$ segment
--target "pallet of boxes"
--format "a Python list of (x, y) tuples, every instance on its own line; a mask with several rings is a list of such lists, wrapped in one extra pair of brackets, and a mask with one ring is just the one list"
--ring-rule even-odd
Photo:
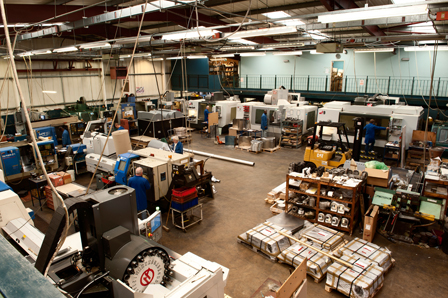
[[(65, 172), (56, 172), (58, 173), (50, 174), (48, 175), (50, 179), (50, 180), (54, 187), (58, 187), (72, 182), (71, 177), (71, 175)], [(57, 198), (56, 194), (54, 194), (50, 186), (46, 184), (45, 188), (46, 202), (47, 207), (53, 210), (55, 210), (59, 207), (60, 203), (59, 199)]]
[[(335, 230), (318, 224), (310, 224), (291, 237), (291, 232), (266, 222), (238, 237), (238, 242), (243, 243), (257, 252), (263, 251), (264, 254), (276, 259), (281, 263), (297, 268), (302, 262), (307, 261), (307, 274), (311, 276), (317, 284), (326, 277), (326, 291), (336, 290), (351, 298), (371, 298), (382, 288), (385, 274), (393, 266), (394, 262), (388, 249), (380, 247), (370, 242), (358, 238), (348, 241), (344, 239), (344, 233)], [(288, 243), (292, 244), (286, 247)]]

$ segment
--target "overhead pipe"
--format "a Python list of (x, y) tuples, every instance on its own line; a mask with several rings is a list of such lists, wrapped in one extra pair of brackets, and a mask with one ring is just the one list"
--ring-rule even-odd
[(227, 161), (233, 162), (241, 164), (250, 166), (254, 166), (256, 162), (252, 162), (239, 159), (232, 158), (214, 154), (204, 152), (195, 150), (188, 149), (184, 149), (184, 151), (191, 153), (209, 157)]

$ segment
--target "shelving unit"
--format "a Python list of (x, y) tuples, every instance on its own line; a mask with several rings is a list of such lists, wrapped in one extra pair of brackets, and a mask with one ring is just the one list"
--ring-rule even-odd
[(301, 147), (301, 142), (303, 126), (303, 120), (283, 120), (281, 123), (281, 143), (280, 141), (281, 146), (290, 146), (297, 149), (297, 148)]
[(227, 58), (220, 59), (213, 59), (215, 60), (209, 59), (209, 75), (217, 75), (221, 76), (221, 84), (225, 87), (239, 87), (239, 61), (235, 59)]
[[(326, 182), (315, 179), (305, 178), (288, 175), (286, 177), (286, 187), (285, 210), (290, 210), (289, 205), (297, 206), (306, 210), (315, 210), (314, 218), (306, 217), (290, 211), (288, 213), (305, 220), (343, 231), (349, 232), (351, 236), (358, 220), (359, 204), (359, 195), (361, 193), (361, 183), (354, 187), (346, 186), (329, 182)], [(321, 199), (341, 203), (347, 203), (350, 207), (350, 211), (343, 214), (326, 209), (319, 209)], [(320, 213), (327, 214), (349, 219), (349, 223), (348, 228), (342, 227), (340, 221), (337, 227), (327, 223), (318, 221), (318, 214)], [(293, 192), (299, 194), (315, 198), (315, 207), (296, 203), (289, 200), (289, 192)], [(332, 190), (343, 189), (351, 191), (352, 195), (350, 200), (326, 196), (321, 194), (324, 187), (327, 191)], [(317, 188), (316, 192), (312, 194), (305, 191), (301, 190), (296, 186), (289, 184), (290, 179), (310, 183), (312, 186)]]

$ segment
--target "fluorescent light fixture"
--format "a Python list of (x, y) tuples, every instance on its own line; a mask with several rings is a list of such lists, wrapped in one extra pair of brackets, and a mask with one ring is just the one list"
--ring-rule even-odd
[(53, 52), (50, 50), (39, 50), (37, 51), (32, 51), (33, 54), (36, 55), (50, 54)]
[(165, 59), (163, 58), (150, 58), (149, 56), (148, 60), (151, 61), (162, 61)]
[(407, 26), (406, 29), (410, 29), (410, 32), (413, 33), (422, 33), (435, 34), (436, 32), (436, 31), (433, 26), (433, 24), (430, 20), (429, 22), (420, 23)]
[[(419, 40), (418, 43), (421, 44), (435, 44), (437, 41), (437, 40)], [(447, 42), (447, 40), (438, 40), (438, 41), (439, 46), (441, 44), (446, 44)]]
[(302, 51), (291, 51), (289, 52), (274, 52), (273, 55), (302, 55)]
[(286, 18), (291, 16), (287, 13), (283, 11), (274, 11), (276, 12), (263, 13), (261, 14), (268, 18), (273, 19)]
[(364, 53), (381, 52), (394, 52), (394, 48), (368, 48), (364, 49), (354, 49), (354, 52), (357, 53)]
[(185, 57), (181, 56), (176, 56), (174, 57), (167, 57), (166, 60), (173, 60), (182, 59)]
[(43, 90), (42, 93), (49, 94), (56, 94), (57, 92), (57, 91)]
[(294, 26), (305, 25), (305, 23), (304, 22), (297, 19), (291, 19), (289, 20), (277, 21), (274, 23), (278, 23), (288, 26)]
[(17, 56), (22, 57), (27, 57), (35, 55), (30, 51), (28, 52), (19, 53)]
[(252, 49), (252, 50), (256, 48), (253, 46), (237, 46), (235, 47), (222, 47), (221, 50), (226, 51), (232, 51), (241, 50)]
[(74, 46), (69, 47), (54, 49), (53, 52), (55, 53), (60, 53), (69, 52), (78, 51), (78, 48)]
[[(263, 15), (271, 19), (287, 18), (292, 16), (289, 15), (289, 14), (283, 11), (275, 11), (277, 12), (263, 13)], [(304, 25), (305, 23), (297, 19), (288, 19), (290, 20), (275, 21), (275, 23), (283, 24), (284, 25), (291, 26)]]
[(233, 34), (231, 33), (226, 33), (224, 37), (225, 37), (229, 36), (228, 38), (231, 39), (245, 38), (252, 37), (263, 36), (274, 35), (290, 33), (293, 33), (297, 32), (297, 31), (296, 27), (292, 26), (283, 26), (279, 27), (266, 28), (251, 30), (243, 31), (239, 31), (234, 34), (230, 36), (230, 34)]
[(423, 2), (423, 0), (391, 0), (392, 3), (397, 4), (406, 4), (410, 3)]
[(187, 56), (187, 59), (205, 59), (209, 57), (205, 56), (197, 56), (191, 55), (193, 56)]
[(274, 50), (274, 48), (268, 47), (264, 48), (259, 48), (256, 50), (263, 51), (270, 50)]
[(283, 43), (269, 44), (269, 47), (276, 48), (294, 47), (298, 47), (306, 45), (302, 42), (289, 42), (287, 43)]
[(213, 58), (228, 58), (233, 57), (236, 55), (234, 54), (219, 54), (217, 55), (212, 55)]
[(266, 54), (267, 53), (253, 52), (248, 52), (246, 53), (240, 53), (240, 56), (243, 57), (261, 56), (265, 56)]
[[(425, 46), (419, 47), (413, 46), (415, 47), (406, 47), (405, 46), (404, 51), (408, 52), (415, 51), (434, 51), (434, 46)], [(438, 46), (437, 49), (439, 51), (448, 51), (448, 46)]]
[(318, 52), (315, 50), (310, 50), (310, 52), (309, 50), (310, 54), (325, 54), (323, 53)]
[(112, 45), (108, 42), (97, 42), (93, 43), (81, 44), (80, 47), (81, 49), (85, 49), (102, 48), (110, 48), (111, 46)]
[(199, 34), (197, 29), (196, 28), (191, 30), (180, 31), (179, 33), (165, 34), (163, 35), (161, 39), (164, 40), (172, 40), (191, 39), (198, 39), (201, 37), (209, 37), (219, 32), (219, 31), (208, 29), (199, 29)]
[[(64, 24), (62, 23), (49, 23), (45, 24), (40, 24), (36, 26), (38, 27), (46, 27), (59, 26)], [(30, 24), (11, 24), (7, 26), (9, 27), (7, 28), (15, 28), (13, 27), (20, 28), (30, 26), (32, 25)], [(0, 25), (0, 28), (4, 28), (4, 25)]]
[(308, 35), (312, 38), (314, 39), (318, 39), (320, 40), (329, 38), (328, 36), (324, 34), (317, 30), (310, 30), (312, 31), (308, 31)]
[(242, 44), (250, 45), (254, 45), (258, 44), (258, 43), (244, 39), (240, 38), (235, 38), (237, 39), (230, 39), (231, 42), (234, 42)]
[(428, 9), (427, 5), (419, 5), (396, 7), (389, 5), (382, 5), (380, 6), (370, 7), (351, 10), (346, 11), (342, 12), (334, 12), (319, 16), (318, 17), (318, 22), (323, 23), (328, 23), (343, 22), (363, 20), (380, 18), (395, 17), (424, 14), (427, 14)]

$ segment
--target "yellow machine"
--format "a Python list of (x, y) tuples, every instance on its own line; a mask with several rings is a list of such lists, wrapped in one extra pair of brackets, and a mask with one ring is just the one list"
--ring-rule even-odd
[[(315, 123), (313, 136), (310, 136), (307, 140), (307, 146), (305, 150), (304, 160), (309, 166), (316, 167), (323, 166), (327, 169), (329, 169), (341, 166), (348, 160), (352, 159), (352, 151), (349, 144), (345, 123), (327, 122), (318, 122), (320, 123)], [(341, 134), (345, 134), (345, 142), (343, 142)], [(334, 140), (335, 135), (339, 139)]]

